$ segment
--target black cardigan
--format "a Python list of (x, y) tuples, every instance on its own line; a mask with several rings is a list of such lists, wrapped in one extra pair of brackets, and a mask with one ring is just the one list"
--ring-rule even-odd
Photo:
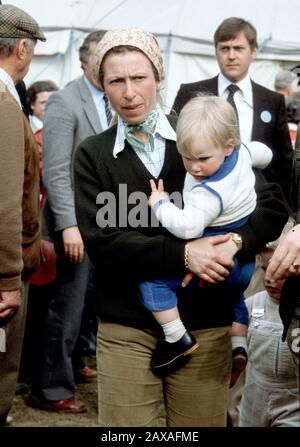
[[(128, 204), (129, 195), (138, 191), (149, 196), (151, 175), (127, 142), (124, 150), (115, 159), (112, 153), (118, 127), (114, 126), (101, 134), (87, 138), (79, 146), (76, 152), (74, 167), (75, 185), (75, 201), (77, 221), (88, 253), (95, 267), (97, 297), (99, 317), (103, 320), (140, 328), (154, 328), (158, 327), (150, 312), (143, 307), (138, 298), (137, 285), (140, 280), (185, 274), (184, 251), (185, 241), (176, 238), (160, 226), (151, 225), (135, 228), (120, 221), (120, 207), (128, 206), (122, 218), (133, 210), (136, 204)], [(258, 196), (258, 203), (247, 224), (239, 231), (243, 236), (244, 247), (238, 256), (242, 262), (247, 261), (263, 248), (266, 242), (277, 238), (288, 217), (284, 204), (280, 188), (275, 184), (267, 184), (258, 173), (256, 188)], [(189, 329), (197, 329), (226, 326), (231, 324), (233, 316), (232, 303), (240, 291), (221, 285), (215, 287), (195, 288), (178, 294), (181, 317)], [(175, 191), (182, 192), (185, 174), (181, 157), (177, 151), (175, 142), (167, 140), (165, 159), (160, 176), (164, 181), (165, 190), (170, 194)], [(114, 228), (99, 228), (96, 221), (97, 212), (103, 205), (96, 204), (98, 193), (112, 193), (111, 198), (116, 196), (116, 204), (109, 209), (110, 216), (116, 220)], [(127, 191), (123, 196), (118, 194), (120, 184), (126, 185)], [(175, 117), (169, 117), (171, 124), (175, 126)], [(147, 219), (151, 222), (151, 211), (149, 207)]]

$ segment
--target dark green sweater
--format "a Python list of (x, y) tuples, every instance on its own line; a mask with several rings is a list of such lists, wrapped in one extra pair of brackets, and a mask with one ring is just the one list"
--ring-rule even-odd
[[(184, 262), (184, 251), (185, 241), (175, 238), (162, 227), (151, 224), (151, 209), (147, 209), (147, 226), (134, 228), (130, 222), (124, 226), (124, 215), (135, 212), (137, 203), (128, 204), (129, 195), (138, 191), (143, 193), (148, 197), (151, 191), (149, 181), (152, 177), (133, 150), (127, 142), (124, 150), (115, 159), (112, 154), (116, 135), (116, 125), (101, 134), (87, 138), (80, 145), (76, 152), (74, 169), (75, 181), (75, 200), (77, 221), (88, 253), (96, 269), (96, 286), (99, 316), (103, 320), (135, 327), (148, 328), (157, 327), (153, 317), (140, 303), (137, 291), (138, 282), (147, 279), (180, 275), (185, 273)], [(239, 230), (243, 237), (244, 247), (239, 255), (240, 261), (247, 262), (269, 241), (277, 238), (288, 217), (279, 186), (272, 184), (267, 184), (261, 175), (257, 174), (257, 185), (258, 203), (246, 226)], [(218, 286), (179, 292), (179, 306), (182, 319), (189, 329), (196, 329), (226, 326), (231, 324), (233, 316), (232, 303), (240, 292), (222, 284)], [(174, 142), (167, 140), (165, 160), (160, 176), (164, 181), (164, 187), (169, 194), (182, 191), (185, 175), (183, 164)], [(104, 192), (111, 193), (110, 202), (114, 196), (117, 203), (108, 210), (116, 223), (108, 228), (100, 228), (96, 221), (97, 212), (103, 205), (95, 203), (98, 195)], [(119, 195), (119, 184), (126, 185), (127, 193)], [(175, 125), (174, 118), (169, 118), (171, 124)]]

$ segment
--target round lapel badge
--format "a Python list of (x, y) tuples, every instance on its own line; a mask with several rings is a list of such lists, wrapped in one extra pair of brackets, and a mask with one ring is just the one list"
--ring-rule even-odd
[(269, 123), (271, 121), (272, 117), (270, 112), (265, 110), (266, 111), (262, 111), (260, 116), (261, 120), (265, 123)]

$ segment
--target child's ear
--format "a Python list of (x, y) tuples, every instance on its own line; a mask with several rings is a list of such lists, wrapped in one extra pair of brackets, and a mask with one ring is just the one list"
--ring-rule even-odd
[(225, 155), (228, 156), (231, 154), (234, 148), (235, 144), (235, 140), (232, 138), (230, 138), (227, 142), (226, 146), (225, 147)]

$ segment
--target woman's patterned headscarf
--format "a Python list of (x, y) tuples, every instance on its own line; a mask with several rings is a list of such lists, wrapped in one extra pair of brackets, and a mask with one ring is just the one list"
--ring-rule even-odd
[[(158, 72), (159, 80), (161, 82), (164, 78), (163, 59), (157, 39), (150, 33), (138, 28), (128, 28), (124, 29), (112, 30), (105, 33), (105, 34), (98, 44), (95, 54), (94, 61), (94, 75), (98, 82), (102, 83), (99, 77), (99, 73), (103, 59), (108, 51), (117, 46), (128, 45), (135, 47), (144, 53), (152, 63)], [(101, 85), (102, 89), (103, 85)]]

